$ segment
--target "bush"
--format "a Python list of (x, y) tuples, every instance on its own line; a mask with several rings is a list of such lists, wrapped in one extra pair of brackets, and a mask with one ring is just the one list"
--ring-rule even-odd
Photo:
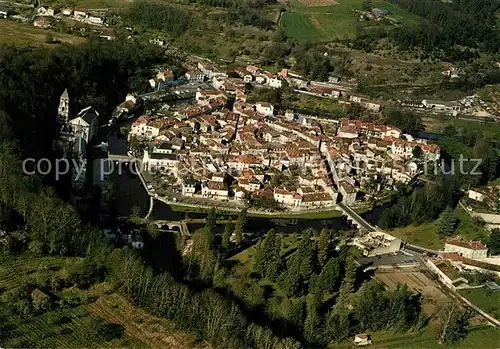
[(95, 263), (87, 259), (83, 259), (83, 260), (79, 262), (74, 264), (68, 271), (68, 281), (72, 284), (78, 287), (83, 288), (87, 288), (93, 284), (101, 281), (104, 276), (104, 270), (99, 266)]

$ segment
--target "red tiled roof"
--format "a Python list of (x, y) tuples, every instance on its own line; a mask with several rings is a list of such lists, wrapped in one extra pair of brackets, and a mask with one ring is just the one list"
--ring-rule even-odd
[(464, 238), (458, 236), (456, 237), (451, 237), (446, 240), (446, 243), (452, 245), (458, 246), (473, 250), (484, 250), (488, 247), (479, 241), (468, 240)]

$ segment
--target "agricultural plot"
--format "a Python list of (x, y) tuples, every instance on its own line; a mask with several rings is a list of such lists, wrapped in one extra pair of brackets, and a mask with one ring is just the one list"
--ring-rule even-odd
[(376, 274), (375, 279), (392, 289), (394, 289), (399, 285), (406, 285), (412, 289), (418, 292), (422, 293), (422, 295), (431, 297), (437, 299), (446, 299), (446, 296), (437, 288), (436, 284), (425, 275), (421, 272), (392, 272), (388, 273), (380, 272)]
[(417, 26), (419, 23), (419, 18), (418, 16), (384, 0), (372, 0), (372, 8), (378, 8), (388, 10), (392, 13), (388, 16), (395, 19), (407, 26)]
[[(358, 13), (354, 11), (362, 9), (362, 1), (358, 0), (292, 0), (290, 3), (291, 10), (283, 15), (280, 25), (284, 28), (285, 34), (300, 42), (309, 41), (326, 41), (338, 39), (346, 39), (354, 37), (358, 26), (362, 27), (368, 25), (378, 25), (379, 23), (374, 21), (366, 22), (360, 22)], [(383, 0), (374, 0), (373, 7), (383, 8), (391, 11), (391, 17), (405, 24), (412, 25), (418, 25), (418, 18), (417, 16), (402, 9)]]
[(16, 328), (16, 337), (6, 341), (5, 346), (10, 347), (70, 348), (147, 348), (145, 344), (139, 341), (130, 339), (125, 337), (112, 339), (104, 337), (105, 335), (96, 331), (98, 324), (101, 324), (99, 318), (89, 314), (83, 306), (71, 309), (57, 309), (34, 317), (28, 321), (20, 322)]
[(94, 316), (101, 318), (110, 324), (118, 325), (123, 327), (125, 335), (141, 343), (145, 343), (150, 348), (180, 349), (187, 348), (205, 348), (206, 346), (198, 343), (191, 337), (176, 330), (174, 324), (166, 320), (154, 316), (134, 307), (126, 300), (122, 297), (116, 294), (112, 294), (100, 297), (96, 302), (88, 305), (87, 310)]
[(42, 257), (40, 258), (33, 258), (5, 259), (0, 262), (0, 290), (6, 291), (19, 286), (23, 280), (25, 281), (31, 278), (35, 278), (42, 279), (60, 272), (58, 271), (67, 264), (66, 258), (56, 257)]
[(56, 2), (61, 6), (66, 7), (76, 7), (92, 9), (99, 9), (112, 8), (114, 9), (119, 8), (123, 8), (129, 6), (134, 0), (77, 0), (79, 1), (71, 0), (60, 0)]
[(9, 20), (0, 19), (0, 42), (2, 43), (23, 46), (30, 45), (51, 47), (55, 47), (57, 45), (46, 43), (47, 36), (48, 32), (52, 36), (53, 40), (62, 43), (76, 44), (83, 43), (87, 40), (84, 38), (56, 32), (50, 32), (46, 30), (34, 27), (29, 24), (23, 24)]

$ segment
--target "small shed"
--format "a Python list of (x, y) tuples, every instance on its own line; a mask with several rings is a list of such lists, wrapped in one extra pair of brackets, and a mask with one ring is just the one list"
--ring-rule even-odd
[(363, 333), (359, 334), (357, 334), (354, 339), (354, 344), (357, 346), (363, 346), (372, 344), (371, 337), (370, 335)]
[(10, 11), (6, 8), (0, 8), (0, 18), (2, 18), (6, 19), (8, 17), (8, 13)]

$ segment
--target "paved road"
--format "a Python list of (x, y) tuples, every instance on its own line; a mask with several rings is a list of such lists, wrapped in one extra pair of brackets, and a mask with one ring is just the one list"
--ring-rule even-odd
[(341, 202), (337, 205), (341, 208), (354, 220), (363, 228), (369, 232), (372, 232), (378, 230), (372, 226), (350, 207)]

